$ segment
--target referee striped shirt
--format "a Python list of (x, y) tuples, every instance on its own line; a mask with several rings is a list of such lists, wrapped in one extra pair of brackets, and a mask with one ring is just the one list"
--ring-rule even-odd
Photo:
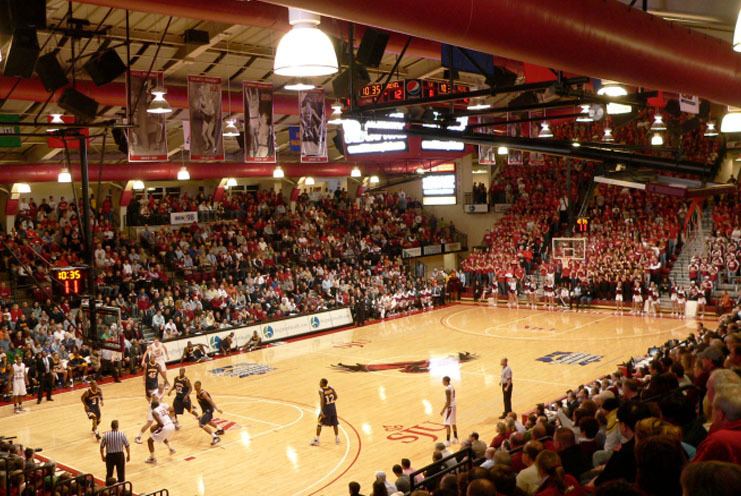
[(120, 431), (108, 431), (103, 434), (100, 444), (100, 448), (106, 448), (106, 453), (110, 454), (113, 453), (121, 453), (124, 451), (124, 447), (128, 447), (129, 443), (124, 433)]

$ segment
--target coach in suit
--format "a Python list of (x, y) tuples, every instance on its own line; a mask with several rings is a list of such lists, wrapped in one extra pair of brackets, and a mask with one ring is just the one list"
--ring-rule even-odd
[(47, 401), (53, 401), (52, 396), (52, 385), (53, 367), (52, 360), (45, 351), (41, 351), (37, 356), (35, 363), (35, 367), (38, 383), (37, 404), (41, 403), (44, 392), (46, 390)]

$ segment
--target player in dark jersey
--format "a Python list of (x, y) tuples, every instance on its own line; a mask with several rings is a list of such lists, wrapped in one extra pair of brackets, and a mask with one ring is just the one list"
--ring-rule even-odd
[(151, 402), (152, 396), (155, 394), (159, 393), (159, 376), (162, 376), (165, 380), (166, 385), (168, 383), (164, 372), (161, 367), (156, 361), (154, 355), (150, 354), (149, 359), (145, 364), (144, 375), (145, 395), (148, 402)]
[(92, 381), (89, 388), (84, 392), (81, 398), (87, 417), (92, 421), (92, 431), (98, 441), (101, 438), (98, 431), (98, 426), (102, 417), (100, 408), (103, 404), (103, 396), (102, 392), (95, 381)]
[(319, 446), (319, 437), (323, 426), (332, 426), (334, 431), (336, 444), (340, 443), (338, 428), (338, 419), (335, 402), (338, 398), (336, 391), (328, 383), (327, 379), (323, 378), (319, 382), (320, 388), (319, 393), (321, 409), (318, 419), (316, 434), (310, 445), (315, 446)]
[(219, 436), (224, 434), (223, 430), (218, 428), (216, 424), (212, 420), (214, 410), (223, 413), (215, 404), (210, 394), (203, 389), (200, 381), (195, 381), (194, 386), (196, 393), (196, 398), (202, 411), (202, 414), (199, 420), (199, 426), (210, 435), (212, 439), (211, 444), (214, 445), (220, 442), (220, 438)]
[(168, 397), (174, 390), (176, 394), (173, 404), (173, 408), (175, 413), (174, 418), (174, 423), (177, 430), (181, 429), (177, 417), (187, 411), (197, 417), (192, 408), (191, 400), (189, 395), (192, 390), (192, 386), (190, 380), (185, 375), (185, 368), (180, 368), (178, 377), (176, 377), (173, 383), (173, 389), (169, 390)]

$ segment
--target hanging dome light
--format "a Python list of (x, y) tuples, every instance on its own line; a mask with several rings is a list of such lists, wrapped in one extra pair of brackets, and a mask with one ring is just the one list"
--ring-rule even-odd
[(342, 116), (342, 104), (336, 103), (331, 106), (332, 110), (331, 117), (327, 122), (328, 124), (333, 125), (342, 125), (343, 121)]
[(707, 124), (706, 131), (705, 129), (704, 136), (707, 137), (714, 137), (718, 136), (718, 131), (717, 131), (715, 122), (711, 121), (710, 120)]
[(230, 188), (237, 186), (237, 182), (235, 178), (231, 177), (228, 177), (225, 186), (227, 189)]
[(277, 46), (274, 62), (274, 73), (279, 76), (300, 77), (313, 77), (330, 75), (338, 72), (338, 61), (332, 42), (328, 36), (316, 27), (320, 24), (320, 16), (299, 9), (289, 8), (289, 22), (292, 26), (291, 30), (283, 35)]
[(282, 166), (276, 166), (273, 171), (273, 178), (277, 179), (281, 179), (285, 177), (285, 173), (281, 167)]
[(734, 32), (733, 41), (733, 50), (737, 52), (741, 52), (741, 9), (739, 12)]
[[(605, 81), (602, 86), (597, 92), (598, 95), (609, 97), (623, 97), (629, 95), (626, 89), (618, 83)], [(618, 103), (608, 103), (606, 107), (607, 113), (609, 115), (616, 115), (630, 113), (633, 108), (629, 105)]]
[(58, 174), (58, 183), (71, 183), (72, 181), (72, 177), (70, 172), (68, 168), (64, 167)]
[(304, 184), (307, 186), (311, 186), (315, 185), (315, 181), (313, 177), (311, 176), (307, 176), (305, 179)]
[(147, 109), (147, 113), (158, 114), (166, 114), (172, 112), (172, 109), (167, 101), (164, 96), (166, 94), (166, 90), (161, 87), (156, 87), (151, 92), (154, 97), (150, 103)]
[(508, 148), (505, 146), (500, 145), (497, 149), (497, 155), (503, 156), (508, 155)]
[(416, 169), (416, 173), (420, 175), (424, 175), (426, 172), (426, 170), (422, 167), (421, 166)]
[(651, 145), (654, 146), (663, 146), (664, 142), (663, 136), (659, 133), (654, 133), (651, 139)]
[(379, 177), (376, 175), (372, 175), (369, 180), (370, 184), (378, 184), (380, 181)]
[(236, 119), (226, 119), (224, 128), (223, 133), (223, 137), (238, 137), (240, 134), (239, 130), (236, 125)]
[(663, 121), (663, 119), (662, 115), (657, 113), (654, 117), (654, 121), (651, 126), (651, 131), (658, 132), (666, 131), (667, 127)]
[(17, 193), (22, 194), (30, 194), (31, 192), (31, 188), (29, 184), (27, 183), (17, 183), (16, 185), (16, 189)]
[[(64, 120), (63, 119), (63, 115), (64, 114), (54, 113), (49, 115), (51, 116), (50, 124), (54, 125), (55, 124), (65, 124)], [(59, 127), (49, 127), (51, 128), (47, 128), (47, 132), (51, 132), (50, 133), (59, 131)]]
[(473, 100), (468, 104), (467, 109), (467, 110), (472, 111), (485, 110), (491, 108), (491, 105), (487, 103), (483, 99), (479, 99), (477, 100)]
[(544, 121), (541, 125), (541, 129), (538, 136), (540, 138), (553, 138), (554, 136), (549, 126), (548, 122)]
[(577, 148), (581, 147), (581, 145), (579, 141), (574, 140), (573, 142), (572, 140), (572, 147)]
[(351, 171), (351, 177), (356, 178), (362, 177), (362, 173), (359, 167), (355, 166)]
[(294, 81), (296, 82), (289, 83), (284, 85), (284, 89), (291, 91), (308, 91), (317, 87), (313, 84), (308, 83), (301, 81)]
[(612, 134), (612, 129), (608, 127), (604, 128), (604, 132), (602, 140), (604, 142), (613, 142), (614, 138)]
[(581, 109), (580, 115), (576, 117), (576, 122), (580, 122), (584, 123), (593, 122), (594, 120), (590, 114), (590, 106), (591, 105), (587, 104), (580, 105)]
[(132, 189), (135, 191), (141, 191), (145, 189), (145, 185), (143, 181), (141, 180), (133, 180), (132, 183)]
[(736, 133), (741, 132), (741, 111), (738, 109), (733, 107), (729, 107), (729, 111), (725, 114), (721, 122), (721, 126), (720, 131), (723, 133)]
[(177, 174), (177, 179), (180, 181), (185, 181), (190, 180), (190, 175), (188, 170), (187, 167), (183, 166), (184, 167), (181, 167)]

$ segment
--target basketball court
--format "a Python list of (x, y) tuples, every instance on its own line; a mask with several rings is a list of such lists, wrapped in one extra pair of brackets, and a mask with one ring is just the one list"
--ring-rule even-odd
[[(367, 494), (375, 470), (384, 470), (392, 477), (391, 468), (402, 457), (410, 458), (416, 469), (430, 462), (434, 442), (445, 438), (440, 412), (445, 400), (440, 378), (449, 374), (457, 391), (459, 432), (461, 439), (476, 430), (487, 443), (495, 435), (494, 427), (503, 407), (499, 384), (500, 358), (508, 357), (514, 374), (513, 406), (518, 414), (561, 396), (565, 390), (615, 370), (617, 364), (671, 338), (683, 338), (697, 327), (693, 320), (616, 316), (605, 310), (574, 313), (516, 310), (462, 304), (329, 334), (186, 367), (190, 381), (201, 380), (224, 413), (218, 415), (218, 424), (227, 431), (220, 445), (211, 448), (209, 437), (188, 414), (180, 420), (183, 427), (171, 440), (178, 453), (170, 456), (164, 446), (157, 445), (157, 466), (146, 465), (147, 447), (132, 443), (145, 418), (146, 408), (141, 377), (104, 385), (103, 427), (116, 417), (132, 445), (132, 460), (127, 466), (127, 476), (139, 494), (167, 487), (171, 495), (182, 496), (231, 493), (260, 494), (267, 489), (274, 495), (344, 495), (349, 481), (358, 480)], [(5, 431), (17, 433), (21, 443), (44, 448), (43, 455), (71, 468), (103, 478), (105, 469), (80, 401), (82, 390), (56, 395), (54, 403), (27, 403), (30, 412), (14, 416), (9, 405), (1, 411)], [(335, 446), (333, 434), (325, 428), (319, 447), (310, 447), (318, 409), (318, 381), (324, 376), (337, 391), (341, 444)], [(171, 382), (178, 370), (171, 368), (167, 374)]]

